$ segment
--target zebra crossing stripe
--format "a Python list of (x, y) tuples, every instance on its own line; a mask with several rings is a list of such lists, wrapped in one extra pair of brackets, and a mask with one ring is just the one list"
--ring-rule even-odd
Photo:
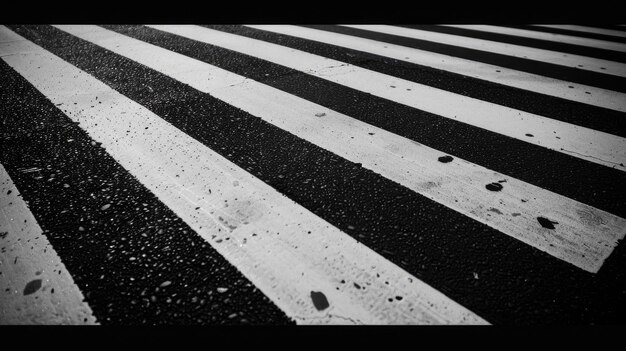
[(563, 57), (567, 57), (571, 54), (589, 58), (595, 58), (615, 62), (626, 63), (626, 52), (615, 51), (587, 46), (583, 46), (557, 41), (550, 41), (533, 38), (478, 30), (460, 27), (441, 25), (399, 25), (402, 27), (461, 36), (497, 42), (505, 44), (511, 44), (524, 47), (528, 47), (546, 50), (553, 52), (557, 52)]
[[(622, 121), (625, 113), (530, 91), (494, 83), (475, 78), (374, 54), (336, 46), (301, 38), (294, 37), (239, 25), (201, 25), (203, 27), (260, 40), (343, 62), (370, 70), (485, 101), (550, 118), (619, 136), (626, 137), (626, 121)], [(157, 31), (144, 26), (142, 31), (130, 31), (128, 27), (103, 25), (103, 27), (180, 53), (190, 55), (207, 63), (221, 62), (206, 55), (201, 59), (193, 55), (193, 49), (184, 50), (174, 38), (185, 41), (185, 38), (172, 34), (168, 36), (145, 36), (149, 32)], [(222, 52), (266, 63), (251, 56), (236, 53), (219, 47), (211, 46), (215, 50), (222, 50)], [(310, 76), (309, 80), (320, 80), (320, 78)], [(430, 28), (435, 27), (426, 25), (417, 28)], [(169, 44), (159, 44), (160, 40)], [(219, 66), (228, 69), (226, 65)], [(282, 70), (288, 70), (283, 65)], [(333, 83), (325, 86), (337, 85)], [(458, 30), (464, 33), (468, 31)]]
[[(479, 100), (401, 79), (329, 59), (266, 42), (245, 37), (208, 29), (188, 26), (165, 26), (161, 25), (154, 28), (254, 56), (334, 82), (396, 102), (521, 140), (626, 172), (626, 139), (618, 136), (582, 127)], [(452, 105), (444, 101), (456, 101)]]
[(490, 64), (545, 76), (574, 83), (589, 85), (622, 93), (626, 93), (626, 78), (621, 76), (601, 73), (589, 70), (582, 69), (582, 65), (573, 67), (508, 55), (487, 51), (447, 44), (433, 41), (402, 36), (364, 29), (345, 26), (321, 25), (306, 25), (312, 28), (385, 42), (386, 43), (395, 44), (417, 49), (424, 50)]
[[(317, 77), (306, 74), (265, 60), (144, 26), (125, 26), (113, 25), (103, 27), (124, 35), (218, 67), (275, 88), (377, 127), (498, 172), (505, 174), (625, 218), (624, 199), (618, 195), (626, 191), (619, 180), (626, 175), (621, 171), (555, 152), (539, 146), (504, 136), (473, 126), (412, 108)], [(313, 45), (305, 40), (275, 36), (271, 33), (237, 26), (211, 26), (212, 29), (248, 36), (298, 49), (308, 47), (307, 52), (329, 54), (325, 49), (336, 50), (323, 44)], [(580, 187), (579, 179), (594, 179), (585, 183), (586, 187)]]
[[(623, 52), (626, 52), (626, 44), (622, 43), (617, 43), (606, 40), (601, 40), (589, 38), (585, 38), (572, 35), (568, 35), (539, 32), (539, 31), (488, 25), (474, 25), (464, 24), (460, 25), (450, 24), (445, 24), (444, 26), (475, 30), (479, 31), (517, 36), (555, 42), (566, 43), (576, 45)], [(626, 37), (626, 34), (615, 31), (588, 28), (590, 33), (606, 34), (615, 35)], [(536, 25), (542, 27), (557, 28), (573, 30), (581, 30), (587, 27), (575, 26), (567, 26), (559, 25), (555, 26), (547, 25)]]
[[(97, 27), (75, 26), (58, 26), (62, 30), (129, 58), (244, 110), (297, 136), (326, 149), (348, 160), (362, 165), (431, 199), (589, 272), (597, 272), (618, 242), (624, 236), (625, 220), (613, 215), (513, 178), (457, 158), (452, 163), (441, 163), (437, 158), (445, 156), (441, 152), (354, 119), (292, 95), (185, 56)], [(539, 216), (546, 216), (561, 224), (556, 232), (548, 231), (536, 221)], [(503, 192), (485, 191), (485, 185), (504, 182), (507, 189)], [(201, 39), (205, 29), (190, 28), (185, 34)], [(264, 51), (244, 41), (241, 46), (259, 52)], [(224, 41), (235, 43), (236, 39), (227, 37)], [(180, 33), (172, 27), (158, 27)], [(286, 55), (285, 60), (296, 60)], [(293, 113), (302, 117), (293, 119)]]
[(553, 64), (621, 77), (626, 77), (626, 65), (622, 63), (606, 60), (578, 55), (570, 54), (565, 55), (559, 52), (536, 48), (473, 38), (465, 36), (453, 35), (402, 27), (383, 25), (344, 25), (347, 27), (361, 29), (410, 38), (424, 40), (471, 49), (478, 50)]
[(297, 26), (275, 25), (246, 25), (249, 27), (292, 36), (375, 54), (463, 75), (477, 78), (491, 82), (536, 92), (600, 107), (626, 112), (626, 94), (607, 89), (599, 88), (583, 84), (574, 84), (561, 80), (499, 66), (432, 52), (354, 36)]
[[(11, 29), (93, 76), (151, 111), (331, 224), (491, 323), (500, 324), (600, 323), (620, 320), (623, 310), (615, 307), (621, 303), (621, 287), (626, 278), (622, 265), (626, 252), (619, 244), (597, 274), (589, 273), (418, 194), (395, 182), (295, 136), (261, 119), (132, 60), (50, 26), (30, 26), (8, 25)], [(160, 44), (195, 57), (207, 50), (222, 67), (239, 66), (238, 71), (263, 78), (265, 72), (272, 72), (279, 81), (324, 93), (338, 93), (341, 101), (347, 92), (338, 90), (331, 84), (319, 85), (304, 74), (290, 75), (288, 71), (230, 53), (226, 50), (206, 45), (141, 26), (106, 26), (147, 42)], [(604, 177), (595, 182), (611, 181), (611, 174), (621, 172), (581, 160), (574, 159)], [(579, 176), (563, 163), (559, 163), (570, 176), (558, 180), (569, 187), (572, 180), (589, 179)], [(593, 184), (579, 192), (593, 191), (603, 195), (603, 200), (614, 198)], [(551, 161), (538, 146), (534, 154)], [(322, 308), (325, 304), (318, 294), (311, 294)], [(510, 149), (519, 142), (511, 138), (505, 145)], [(537, 180), (552, 176), (549, 170)], [(452, 128), (450, 137), (460, 130)], [(479, 146), (489, 145), (489, 139)], [(466, 141), (463, 148), (472, 147)], [(358, 98), (359, 91), (351, 94)], [(25, 91), (24, 97), (33, 95)]]
[[(78, 285), (100, 323), (111, 325), (220, 324), (252, 324), (264, 323), (276, 325), (294, 324), (278, 308), (208, 244), (111, 157), (104, 148), (61, 111), (66, 106), (54, 104), (7, 64), (6, 60), (20, 61), (38, 52), (20, 51), (16, 46), (3, 46), (0, 50), (3, 56), (0, 65), (2, 88), (0, 107), (6, 132), (0, 159), (31, 208), (46, 236)], [(79, 94), (73, 95), (74, 108), (84, 115), (101, 101)], [(47, 73), (45, 66), (32, 66), (34, 75)], [(0, 38), (6, 34), (0, 28)], [(16, 42), (25, 41), (18, 37)]]
[[(70, 325), (88, 325), (99, 324), (65, 266), (47, 239), (17, 188), (3, 166), (0, 163), (0, 226), (0, 325), (45, 324)], [(23, 169), (22, 172), (37, 172), (38, 170)]]
[[(617, 37), (626, 38), (626, 32), (622, 30), (605, 28), (594, 27), (590, 27), (577, 25), (559, 25), (539, 24), (535, 24), (531, 27), (538, 28), (549, 28), (565, 30), (575, 32), (579, 34), (582, 33), (587, 33), (604, 35), (610, 37)], [(625, 25), (617, 25), (622, 27)]]
[[(84, 72), (28, 41), (19, 41), (3, 47), (2, 52), (26, 55), (28, 60), (12, 59), (11, 55), (3, 57), (9, 64), (53, 101), (67, 107), (67, 114), (81, 125), (94, 139), (99, 140), (111, 155), (235, 266), (291, 318), (302, 324), (486, 324), (483, 319), (416, 278), (315, 215), (136, 103), (118, 93)], [(103, 103), (84, 113), (82, 105), (72, 103), (77, 99), (88, 99), (96, 95)], [(320, 310), (311, 300), (315, 293), (322, 293), (331, 306)], [(163, 56), (158, 61), (174, 66), (178, 63)], [(41, 75), (35, 67), (41, 67), (47, 74)], [(124, 114), (137, 117), (127, 119)]]

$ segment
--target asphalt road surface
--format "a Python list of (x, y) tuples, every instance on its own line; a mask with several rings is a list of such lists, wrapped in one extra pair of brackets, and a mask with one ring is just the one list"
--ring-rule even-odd
[(619, 325), (626, 311), (626, 133), (626, 29), (563, 25), (488, 26), (478, 25), (100, 25), (1, 25), (0, 38), (0, 324), (233, 325)]

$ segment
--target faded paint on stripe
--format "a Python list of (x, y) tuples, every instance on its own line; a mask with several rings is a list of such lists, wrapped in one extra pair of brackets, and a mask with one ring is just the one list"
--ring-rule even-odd
[[(90, 325), (99, 324), (94, 316), (92, 311), (61, 260), (51, 245), (4, 167), (0, 163), (0, 227), (0, 325)], [(41, 170), (34, 168), (23, 168), (19, 172), (36, 174)]]
[[(504, 233), (590, 272), (597, 272), (625, 233), (626, 220), (611, 214), (458, 158), (449, 163), (441, 163), (438, 158), (444, 156), (441, 152), (284, 92), (202, 62), (111, 31), (61, 26), (69, 32), (161, 72), (265, 120), (293, 134), (378, 173), (465, 215), (488, 225)], [(544, 216), (560, 224), (553, 230), (544, 228), (537, 218)], [(486, 190), (486, 184), (501, 184), (505, 190), (500, 192)], [(301, 116), (294, 120), (293, 115)]]
[[(0, 46), (0, 53), (31, 52), (28, 60), (8, 57), (6, 61), (55, 103), (63, 103), (70, 118), (77, 122), (121, 164), (237, 268), (289, 316), (302, 324), (483, 324), (487, 322), (318, 217), (133, 101), (128, 99), (94, 78), (32, 43), (22, 41)], [(323, 292), (331, 306), (320, 312), (311, 301), (311, 291)], [(96, 95), (101, 104), (85, 110), (83, 103), (92, 100)], [(342, 278), (368, 288), (358, 290), (341, 283)], [(163, 58), (151, 57), (165, 63), (176, 63)], [(395, 296), (403, 296), (402, 301), (394, 300)], [(75, 27), (87, 31), (93, 27)], [(1, 34), (6, 35), (7, 29), (2, 27)]]
[(595, 106), (626, 112), (626, 94), (621, 93), (610, 90), (560, 80), (529, 73), (460, 58), (373, 40), (308, 28), (282, 25), (248, 25), (248, 27), (315, 41), (327, 44), (339, 46), (429, 67), (505, 85)]

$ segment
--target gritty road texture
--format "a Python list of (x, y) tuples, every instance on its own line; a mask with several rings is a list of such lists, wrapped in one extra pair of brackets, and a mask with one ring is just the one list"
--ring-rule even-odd
[[(49, 26), (9, 26), (14, 31), (88, 73), (149, 110), (341, 230), (493, 324), (516, 325), (571, 324), (620, 324), (626, 309), (626, 249), (619, 244), (597, 275), (585, 272), (416, 193), (384, 177), (299, 138), (260, 119), (149, 68)], [(294, 323), (202, 239), (111, 158), (106, 151), (63, 114), (63, 106), (54, 106), (2, 61), (0, 65), (2, 136), (4, 145), (0, 159), (31, 208), (44, 233), (78, 284), (98, 321), (104, 324), (287, 324)], [(624, 175), (607, 167), (599, 166), (378, 98), (250, 57), (142, 27), (132, 26), (107, 26), (113, 30), (210, 63), (302, 97), (442, 151), (440, 162), (446, 164), (445, 152), (532, 183), (621, 216), (626, 216)], [(340, 50), (281, 36), (281, 44), (340, 55)], [(267, 40), (278, 37), (238, 27), (215, 27)], [(314, 290), (309, 297), (316, 308), (324, 308), (328, 302)], [(381, 59), (371, 55), (358, 63), (381, 68)], [(505, 191), (507, 184), (485, 185), (483, 191)], [(449, 89), (467, 89), (458, 77), (451, 81)], [(41, 169), (35, 173), (19, 172), (25, 167)], [(531, 110), (532, 104), (510, 100)], [(538, 220), (537, 226), (559, 225)], [(537, 109), (550, 109), (548, 99)], [(581, 188), (580, 179), (593, 180)], [(504, 100), (514, 90), (504, 90)]]
[[(231, 265), (106, 153), (104, 149), (28, 83), (4, 63), (0, 62), (2, 80), (1, 109), (4, 145), (0, 154), (0, 160), (28, 203), (45, 235), (59, 255), (100, 323), (120, 325), (197, 324), (294, 324), (284, 314)], [(37, 172), (23, 172), (23, 168), (38, 168)]]

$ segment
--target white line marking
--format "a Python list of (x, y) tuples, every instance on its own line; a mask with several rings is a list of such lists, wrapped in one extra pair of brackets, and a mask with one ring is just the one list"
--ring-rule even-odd
[(589, 161), (626, 171), (626, 138), (621, 137), (537, 115), (434, 88), (308, 53), (278, 45), (210, 29), (190, 26), (152, 26), (155, 28), (254, 56), (315, 76), (412, 107), (475, 126)]
[(382, 33), (390, 34), (408, 38), (413, 38), (460, 47), (478, 50), (553, 64), (589, 71), (622, 77), (626, 77), (626, 65), (618, 62), (542, 49), (467, 37), (402, 27), (389, 26), (385, 25), (344, 25), (348, 27), (362, 29)]
[[(615, 51), (626, 52), (626, 44), (608, 41), (561, 34), (549, 33), (523, 29), (502, 27), (487, 25), (446, 25), (446, 26), (462, 28), (494, 33), (505, 34), (542, 40), (560, 42), (570, 44), (597, 48)], [(579, 27), (577, 26), (555, 26), (545, 25), (545, 27)]]
[[(487, 324), (483, 319), (416, 278), (315, 215), (133, 101), (123, 96), (89, 75), (30, 42), (0, 45), (0, 51), (32, 51), (28, 59), (4, 58), (7, 62), (54, 103), (63, 103), (68, 115), (106, 148), (107, 152), (140, 181), (236, 267), (289, 316), (301, 324)], [(331, 306), (323, 311), (316, 310), (311, 299), (311, 291), (323, 292)], [(170, 63), (169, 69), (186, 70), (168, 57), (151, 56), (155, 51), (142, 52), (137, 53), (166, 65)], [(117, 36), (100, 32), (94, 34), (121, 50), (127, 49)], [(103, 103), (84, 109), (96, 97)], [(94, 27), (70, 27), (79, 30), (89, 30)], [(0, 35), (6, 35), (7, 29), (0, 26)], [(353, 282), (365, 289), (355, 289)], [(394, 296), (403, 296), (400, 302)]]
[[(0, 296), (0, 325), (89, 325), (98, 324), (88, 304), (84, 301), (84, 297), (48, 240), (4, 167), (0, 163), (0, 226)], [(25, 288), (30, 282), (33, 288), (25, 292)]]
[[(438, 162), (441, 152), (367, 124), (292, 95), (251, 80), (244, 81), (243, 77), (168, 50), (106, 30), (85, 32), (85, 27), (61, 26), (66, 31), (161, 72), (263, 119), (293, 134), (374, 171), (469, 217), (491, 226), (504, 233), (590, 272), (596, 272), (626, 232), (626, 220), (557, 194), (457, 158), (453, 162), (445, 164)], [(187, 26), (166, 26), (173, 31), (181, 30), (200, 37), (213, 31)], [(560, 223), (554, 231), (542, 227), (537, 220), (537, 216), (543, 216)], [(486, 191), (486, 184), (505, 180), (503, 192)], [(230, 37), (227, 42), (237, 42)]]
[(626, 94), (604, 89), (564, 81), (483, 63), (410, 48), (347, 35), (302, 27), (278, 25), (248, 25), (248, 27), (302, 38), (374, 54), (447, 71), (488, 81), (583, 103), (619, 111), (626, 112)]
[[(626, 38), (626, 34), (624, 31), (607, 29), (603, 28), (589, 27), (577, 25), (556, 25), (540, 24), (536, 24), (532, 26), (553, 28), (569, 30), (575, 31), (607, 35), (612, 36), (622, 37)], [(624, 49), (620, 51), (626, 51), (626, 49)], [(626, 45), (622, 44), (622, 45), (626, 46)]]

